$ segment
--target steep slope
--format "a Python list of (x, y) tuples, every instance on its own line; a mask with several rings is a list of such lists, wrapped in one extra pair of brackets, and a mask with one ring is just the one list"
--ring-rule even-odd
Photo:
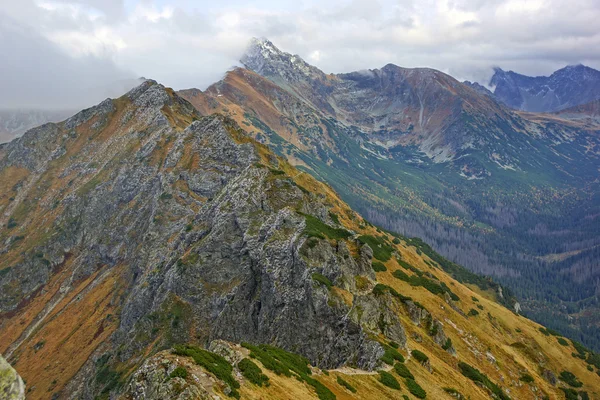
[(512, 71), (507, 72), (497, 67), (490, 81), (490, 86), (494, 86), (494, 96), (509, 107), (519, 110), (534, 112), (552, 112), (586, 103), (600, 98), (600, 71), (581, 65), (574, 65), (565, 67), (556, 71), (548, 77), (544, 76), (532, 77), (519, 74)]
[(306, 66), (301, 59), (276, 49), (270, 42), (258, 41), (251, 48), (251, 61), (244, 59), (249, 68), (255, 68), (265, 76), (244, 68), (235, 69), (205, 91), (193, 90), (179, 92), (203, 113), (221, 112), (234, 119), (258, 140), (269, 145), (293, 164), (330, 184), (353, 208), (384, 227), (406, 235), (422, 237), (444, 255), (476, 272), (497, 277), (523, 299), (522, 306), (529, 315), (593, 346), (600, 346), (599, 321), (592, 316), (598, 305), (598, 279), (600, 272), (594, 262), (600, 239), (596, 217), (600, 211), (597, 176), (600, 168), (600, 137), (598, 127), (556, 115), (513, 112), (492, 99), (440, 72), (426, 69), (405, 69), (390, 65), (378, 70), (337, 75), (326, 75)]
[[(478, 277), (439, 256), (421, 241), (397, 236), (376, 229), (341, 201), (332, 189), (295, 168), (246, 135), (232, 120), (218, 115), (202, 117), (183, 99), (154, 81), (148, 81), (121, 98), (106, 101), (59, 124), (47, 124), (0, 148), (0, 167), (3, 256), (0, 261), (0, 350), (27, 381), (28, 398), (201, 398), (205, 393), (247, 398), (287, 398), (312, 396), (322, 398), (378, 398), (426, 390), (430, 398), (449, 397), (444, 386), (478, 399), (493, 394), (514, 398), (558, 397), (571, 381), (578, 390), (596, 396), (598, 378), (592, 353), (542, 333), (539, 326), (496, 303), (508, 295), (495, 283)], [(260, 375), (248, 375), (248, 367), (238, 363), (250, 355), (273, 382), (268, 388), (252, 384)], [(390, 376), (372, 370), (386, 369), (402, 382), (401, 391), (385, 386)], [(355, 394), (341, 386), (338, 376), (357, 390)], [(560, 382), (556, 378), (563, 370), (575, 374)], [(483, 379), (483, 388), (470, 380)], [(472, 366), (487, 376), (473, 374)]]

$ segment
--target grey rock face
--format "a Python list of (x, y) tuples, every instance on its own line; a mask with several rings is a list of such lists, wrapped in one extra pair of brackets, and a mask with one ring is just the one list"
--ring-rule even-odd
[(4, 400), (20, 400), (25, 399), (25, 386), (22, 379), (12, 367), (4, 359), (0, 354), (0, 397)]
[[(401, 323), (385, 303), (364, 298), (368, 330), (349, 316), (350, 307), (312, 277), (315, 272), (352, 291), (355, 276), (373, 279), (370, 247), (363, 246), (356, 261), (344, 243), (312, 238), (317, 245), (307, 245), (305, 212), (326, 221), (329, 208), (325, 197), (304, 192), (288, 176), (277, 172), (277, 158), (261, 155), (256, 146), (243, 137), (235, 123), (221, 116), (199, 117), (189, 104), (152, 81), (147, 81), (119, 100), (108, 101), (74, 116), (65, 123), (43, 127), (9, 144), (0, 168), (18, 164), (35, 171), (18, 194), (25, 199), (50, 169), (58, 177), (75, 177), (52, 202), (43, 197), (34, 199), (56, 217), (45, 229), (49, 233), (0, 277), (0, 287), (11, 287), (10, 291), (0, 289), (0, 313), (16, 310), (24, 299), (46, 284), (57, 269), (70, 268), (57, 299), (73, 290), (72, 282), (80, 281), (99, 271), (95, 284), (117, 267), (123, 268), (124, 295), (120, 299), (119, 327), (110, 339), (111, 345), (91, 357), (74, 380), (86, 383), (70, 389), (72, 398), (90, 398), (103, 389), (94, 379), (97, 360), (105, 354), (111, 362), (138, 360), (142, 351), (157, 342), (165, 348), (175, 343), (195, 342), (205, 346), (215, 339), (272, 344), (308, 357), (314, 365), (330, 369), (347, 364), (369, 369), (378, 366), (382, 346), (368, 338), (368, 332), (383, 317), (384, 333), (400, 343), (406, 341)], [(156, 387), (152, 382), (162, 379), (165, 372), (139, 372), (144, 385), (130, 388), (131, 398), (171, 398), (170, 387)], [(26, 230), (28, 221), (25, 217), (15, 229)], [(65, 151), (53, 158), (46, 156), (61, 147)], [(15, 341), (8, 350), (17, 351), (22, 341)], [(106, 349), (119, 348), (118, 354)], [(77, 142), (78, 152), (71, 150)]]

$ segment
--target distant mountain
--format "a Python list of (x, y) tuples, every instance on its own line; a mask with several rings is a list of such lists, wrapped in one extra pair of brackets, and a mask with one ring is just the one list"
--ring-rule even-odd
[(523, 309), (532, 316), (600, 348), (600, 321), (591, 315), (600, 309), (596, 297), (600, 290), (600, 269), (596, 268), (600, 241), (600, 228), (595, 219), (600, 213), (598, 171), (600, 167), (600, 129), (558, 115), (515, 112), (492, 97), (439, 71), (424, 68), (410, 69), (387, 65), (379, 69), (341, 74), (327, 74), (308, 64), (298, 56), (283, 52), (266, 40), (255, 40), (242, 60), (246, 68), (236, 68), (205, 91), (194, 89), (178, 92), (204, 114), (220, 111), (235, 120), (256, 139), (268, 145), (298, 167), (329, 183), (352, 207), (384, 227), (406, 235), (423, 237), (447, 257), (479, 273), (496, 276), (524, 298)]
[(494, 94), (497, 99), (513, 109), (534, 112), (552, 112), (586, 103), (600, 98), (600, 71), (583, 65), (575, 65), (566, 67), (556, 71), (548, 77), (544, 76), (532, 77), (496, 68), (495, 72), (490, 81), (490, 85), (495, 87)]
[(463, 81), (463, 85), (464, 84), (477, 91), (482, 94), (484, 94), (493, 97), (493, 93), (489, 89), (482, 85), (477, 82), (473, 82), (466, 80), (468, 81)]
[(0, 143), (8, 142), (16, 137), (21, 135), (28, 130), (48, 122), (57, 122), (65, 119), (77, 112), (73, 110), (0, 110)]

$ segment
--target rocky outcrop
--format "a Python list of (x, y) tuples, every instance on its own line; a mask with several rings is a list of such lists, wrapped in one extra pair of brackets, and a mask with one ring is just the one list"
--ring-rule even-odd
[[(136, 360), (151, 346), (195, 342), (205, 346), (215, 339), (267, 343), (302, 354), (318, 367), (331, 368), (349, 364), (370, 370), (377, 366), (383, 349), (367, 335), (382, 320), (385, 334), (402, 344), (406, 340), (399, 320), (384, 302), (362, 299), (368, 311), (364, 323), (348, 317), (351, 307), (343, 301), (334, 301), (332, 290), (313, 278), (316, 274), (347, 290), (355, 291), (355, 277), (375, 279), (371, 266), (372, 250), (367, 246), (360, 247), (358, 260), (353, 257), (343, 239), (333, 241), (320, 234), (307, 237), (307, 217), (327, 222), (331, 199), (300, 187), (283, 169), (292, 168), (246, 137), (234, 122), (221, 116), (200, 117), (188, 103), (154, 81), (147, 81), (118, 100), (108, 100), (65, 121), (29, 133), (7, 146), (0, 168), (26, 167), (31, 173), (18, 191), (15, 206), (40, 207), (49, 216), (44, 221), (44, 238), (28, 235), (6, 249), (9, 255), (22, 250), (22, 256), (0, 275), (0, 286), (12, 289), (0, 291), (0, 312), (14, 312), (61, 271), (61, 287), (35, 322), (8, 348), (11, 355), (27, 351), (22, 345), (37, 327), (42, 326), (53, 307), (73, 292), (76, 283), (94, 277), (93, 287), (118, 270), (121, 289), (118, 326), (110, 338), (110, 344), (90, 355), (74, 380), (82, 384), (67, 388), (77, 398), (88, 398), (105, 389), (106, 383), (95, 378), (99, 369)], [(18, 218), (14, 231), (25, 232), (32, 227), (34, 212)], [(131, 396), (168, 394), (149, 383)], [(61, 188), (60, 192), (36, 191), (41, 182)], [(142, 372), (150, 383), (167, 372)], [(76, 300), (86, 299), (83, 291)]]
[(18, 374), (0, 354), (0, 397), (4, 400), (20, 400), (25, 399), (25, 386), (22, 379)]

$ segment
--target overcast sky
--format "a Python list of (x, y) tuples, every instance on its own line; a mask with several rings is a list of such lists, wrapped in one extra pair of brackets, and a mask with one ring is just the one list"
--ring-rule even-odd
[(294, 0), (227, 1), (157, 0), (0, 0), (0, 108), (12, 107), (77, 108), (93, 104), (108, 96), (117, 96), (136, 77), (145, 76), (177, 89), (193, 87), (204, 88), (221, 78), (225, 71), (236, 64), (249, 39), (254, 36), (268, 38), (282, 50), (297, 54), (326, 72), (341, 72), (380, 67), (390, 62), (405, 67), (427, 66), (447, 72), (459, 79), (476, 80), (486, 84), (494, 65), (532, 75), (548, 74), (567, 64), (583, 63), (600, 70), (600, 0), (409, 0), (405, 1), (377, 0), (332, 1)]

